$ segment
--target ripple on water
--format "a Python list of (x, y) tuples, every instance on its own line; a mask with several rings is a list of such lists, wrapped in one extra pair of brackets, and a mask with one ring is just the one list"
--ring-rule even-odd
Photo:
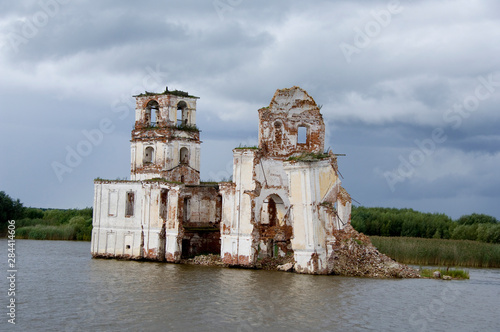
[[(77, 242), (17, 240), (18, 274), (18, 327), (25, 331), (82, 330), (119, 331), (194, 331), (198, 330), (269, 331), (397, 330), (471, 330), (496, 331), (498, 324), (497, 311), (499, 304), (500, 269), (470, 269), (471, 280), (446, 282), (433, 280), (388, 280), (302, 275), (276, 272), (143, 262), (90, 259), (89, 243)], [(1, 240), (5, 249), (7, 241)]]

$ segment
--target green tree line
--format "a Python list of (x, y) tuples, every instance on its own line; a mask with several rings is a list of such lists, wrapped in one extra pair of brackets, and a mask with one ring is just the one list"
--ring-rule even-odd
[[(351, 225), (358, 231), (368, 235), (396, 237), (411, 237), (468, 240), (479, 241), (489, 243), (500, 243), (500, 222), (494, 217), (482, 214), (474, 214), (463, 216), (456, 220), (453, 220), (445, 214), (433, 213), (424, 213), (408, 209), (385, 208), (375, 207), (352, 207)], [(21, 238), (59, 240), (90, 240), (92, 227), (92, 208), (63, 210), (59, 209), (43, 209), (24, 207), (22, 203), (9, 197), (5, 192), (0, 191), (0, 234), (5, 236), (8, 220), (16, 220), (16, 237)]]
[(8, 220), (16, 220), (16, 238), (56, 240), (77, 240), (90, 241), (92, 226), (92, 208), (76, 209), (42, 209), (23, 206), (19, 199), (15, 200), (8, 196), (5, 192), (0, 191), (0, 233), (5, 236)]
[(453, 220), (445, 214), (433, 213), (424, 213), (408, 209), (385, 208), (375, 207), (352, 207), (351, 225), (358, 231), (368, 235), (396, 237), (410, 237), (450, 239), (479, 241), (489, 243), (500, 243), (500, 222), (494, 217), (482, 214), (477, 214), (465, 215), (456, 220)]

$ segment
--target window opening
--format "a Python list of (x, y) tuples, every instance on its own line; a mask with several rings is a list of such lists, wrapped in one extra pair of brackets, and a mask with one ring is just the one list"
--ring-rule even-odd
[(164, 220), (166, 221), (168, 218), (168, 192), (170, 192), (166, 189), (161, 189), (160, 196), (160, 217)]
[(297, 143), (300, 144), (306, 144), (307, 142), (307, 128), (303, 126), (299, 126), (298, 128), (298, 132)]
[(268, 200), (268, 206), (269, 222), (269, 226), (272, 227), (276, 226), (278, 224), (277, 219), (278, 221), (277, 214), (276, 203), (273, 198), (270, 197)]
[(183, 216), (183, 221), (185, 222), (189, 222), (190, 216), (190, 199), (189, 197), (185, 197), (184, 199)]
[(134, 212), (134, 202), (135, 196), (133, 192), (127, 192), (126, 201), (126, 209), (125, 213), (126, 217), (128, 217), (133, 216)]
[(177, 105), (177, 124), (178, 126), (187, 125), (187, 105), (185, 101), (180, 101)]
[(158, 126), (157, 125), (157, 121), (159, 110), (159, 103), (154, 100), (152, 100), (148, 102), (146, 109), (146, 123), (147, 123), (152, 127)]
[(150, 163), (152, 163), (153, 159), (154, 149), (153, 147), (146, 147), (144, 155), (144, 162), (145, 164)]
[(281, 123), (277, 121), (274, 123), (275, 131), (275, 143), (277, 147), (281, 147), (282, 141), (282, 132)]
[(180, 164), (189, 164), (189, 152), (187, 148), (186, 147), (182, 147), (179, 154), (180, 156), (180, 161), (179, 159)]

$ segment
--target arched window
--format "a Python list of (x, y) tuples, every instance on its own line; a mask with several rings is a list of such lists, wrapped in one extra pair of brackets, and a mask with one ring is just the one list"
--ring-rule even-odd
[(271, 227), (278, 226), (283, 226), (284, 222), (285, 213), (285, 207), (282, 199), (276, 194), (272, 194), (266, 198), (263, 203), (261, 213), (261, 223), (266, 224)]
[(159, 105), (157, 101), (153, 100), (152, 100), (150, 101), (149, 101), (146, 107), (145, 114), (146, 118), (145, 119), (146, 122), (149, 126), (154, 127), (157, 125), (157, 120), (159, 116)]
[(185, 101), (180, 101), (177, 105), (177, 125), (179, 126), (183, 125), (187, 125), (188, 123), (187, 109), (187, 105)]
[(180, 150), (179, 155), (180, 160), (179, 161), (180, 164), (189, 164), (189, 152), (187, 148), (186, 147), (182, 147)]
[(274, 225), (275, 227), (278, 223), (278, 219), (276, 207), (276, 203), (272, 197), (269, 197), (268, 200), (268, 210), (267, 210), (269, 218), (269, 226), (273, 227)]
[(149, 146), (145, 148), (144, 152), (144, 156), (143, 163), (145, 164), (152, 163), (154, 159), (154, 148)]

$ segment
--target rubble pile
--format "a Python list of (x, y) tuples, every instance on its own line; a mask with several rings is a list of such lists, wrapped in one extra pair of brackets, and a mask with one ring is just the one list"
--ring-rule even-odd
[(379, 252), (373, 245), (367, 236), (354, 230), (351, 225), (347, 225), (344, 229), (335, 231), (334, 235), (337, 241), (333, 247), (333, 251), (328, 259), (329, 272), (334, 275), (367, 277), (378, 278), (420, 278), (418, 271), (397, 262), (385, 255)]
[(211, 254), (207, 254), (209, 255), (202, 255), (196, 256), (193, 258), (186, 259), (181, 261), (181, 263), (194, 265), (215, 266), (227, 267), (227, 264), (223, 263), (220, 255)]
[(288, 272), (292, 272), (294, 263), (295, 263), (293, 254), (290, 253), (282, 257), (269, 257), (263, 258), (257, 261), (255, 267), (259, 269), (270, 270), (276, 270)]
[[(336, 240), (328, 259), (328, 274), (347, 276), (378, 278), (420, 278), (418, 271), (403, 264), (397, 262), (385, 255), (379, 252), (372, 244), (368, 236), (358, 232), (348, 224), (344, 229), (334, 231), (334, 235)], [(294, 259), (293, 254), (289, 254), (283, 257), (267, 258), (259, 259), (253, 268), (268, 270), (276, 270), (280, 271), (293, 272), (294, 268)], [(210, 254), (197, 256), (193, 258), (182, 260), (182, 263), (196, 265), (215, 266), (226, 267), (229, 265), (224, 263), (219, 255)]]

